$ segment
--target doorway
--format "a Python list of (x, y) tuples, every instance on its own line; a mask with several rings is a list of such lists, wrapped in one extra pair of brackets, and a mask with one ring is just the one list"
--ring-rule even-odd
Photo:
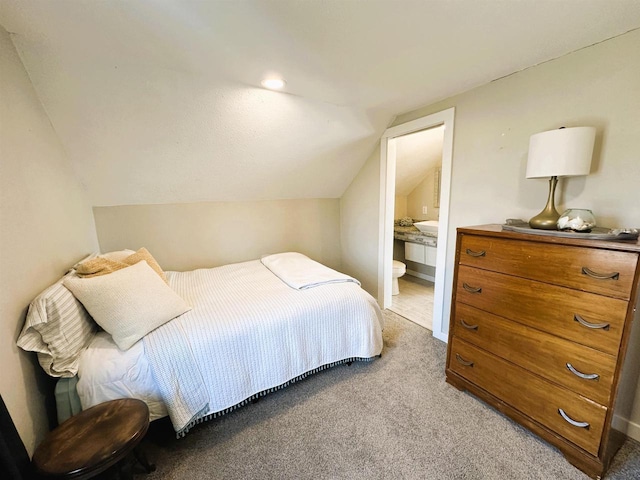
[(400, 136), (395, 139), (396, 147), (396, 159), (394, 219), (393, 276), (392, 300), (388, 309), (433, 332), (433, 306), (437, 242), (437, 230), (422, 232), (415, 226), (414, 222), (428, 221), (436, 226), (439, 219), (440, 173), (442, 165), (442, 154), (444, 126), (441, 125)]
[(442, 329), (448, 323), (443, 316), (449, 312), (450, 300), (445, 298), (446, 282), (452, 283), (446, 274), (446, 260), (448, 248), (449, 206), (452, 160), (454, 119), (454, 107), (431, 115), (387, 129), (381, 138), (380, 206), (378, 285), (378, 300), (384, 309), (392, 305), (392, 275), (393, 263), (395, 190), (397, 139), (405, 135), (438, 126), (444, 125), (442, 153), (442, 166), (440, 171), (439, 222), (437, 237), (437, 251), (435, 264), (435, 279), (433, 303), (433, 335), (440, 340), (447, 341), (447, 332)]

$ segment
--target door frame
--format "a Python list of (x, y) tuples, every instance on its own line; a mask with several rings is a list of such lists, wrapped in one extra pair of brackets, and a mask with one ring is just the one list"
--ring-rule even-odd
[(448, 243), (449, 218), (455, 108), (454, 107), (389, 128), (382, 134), (380, 153), (380, 206), (378, 272), (378, 301), (383, 309), (391, 307), (392, 299), (393, 226), (394, 220), (396, 162), (396, 138), (408, 134), (434, 127), (444, 125), (441, 178), (439, 226), (437, 241), (436, 269), (434, 293), (433, 336), (446, 342), (448, 338), (448, 332), (443, 331), (445, 313), (448, 315), (450, 304), (444, 297), (446, 281), (451, 282), (446, 276), (446, 263)]

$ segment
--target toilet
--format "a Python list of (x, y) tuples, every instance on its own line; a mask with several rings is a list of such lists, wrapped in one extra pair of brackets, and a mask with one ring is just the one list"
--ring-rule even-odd
[(399, 261), (394, 260), (392, 270), (392, 295), (399, 295), (399, 289), (398, 278), (402, 276), (406, 273), (406, 265)]

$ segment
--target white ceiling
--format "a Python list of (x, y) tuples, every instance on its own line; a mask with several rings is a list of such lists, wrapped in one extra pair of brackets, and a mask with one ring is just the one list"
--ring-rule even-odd
[[(640, 27), (639, 0), (334, 0), (160, 1), (0, 0), (0, 23), (9, 31), (44, 107), (94, 205), (251, 200), (285, 198), (340, 197), (377, 144), (382, 133), (397, 114), (423, 106), (522, 69)], [(267, 72), (281, 73), (287, 81), (286, 93), (269, 92), (258, 86)]]

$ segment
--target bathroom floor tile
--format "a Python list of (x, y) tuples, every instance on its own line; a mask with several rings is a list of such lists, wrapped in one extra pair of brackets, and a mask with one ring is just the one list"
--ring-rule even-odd
[(433, 315), (433, 305), (434, 283), (415, 277), (406, 275), (398, 279), (399, 283), (399, 295), (392, 296), (392, 306), (388, 309), (432, 331)]

